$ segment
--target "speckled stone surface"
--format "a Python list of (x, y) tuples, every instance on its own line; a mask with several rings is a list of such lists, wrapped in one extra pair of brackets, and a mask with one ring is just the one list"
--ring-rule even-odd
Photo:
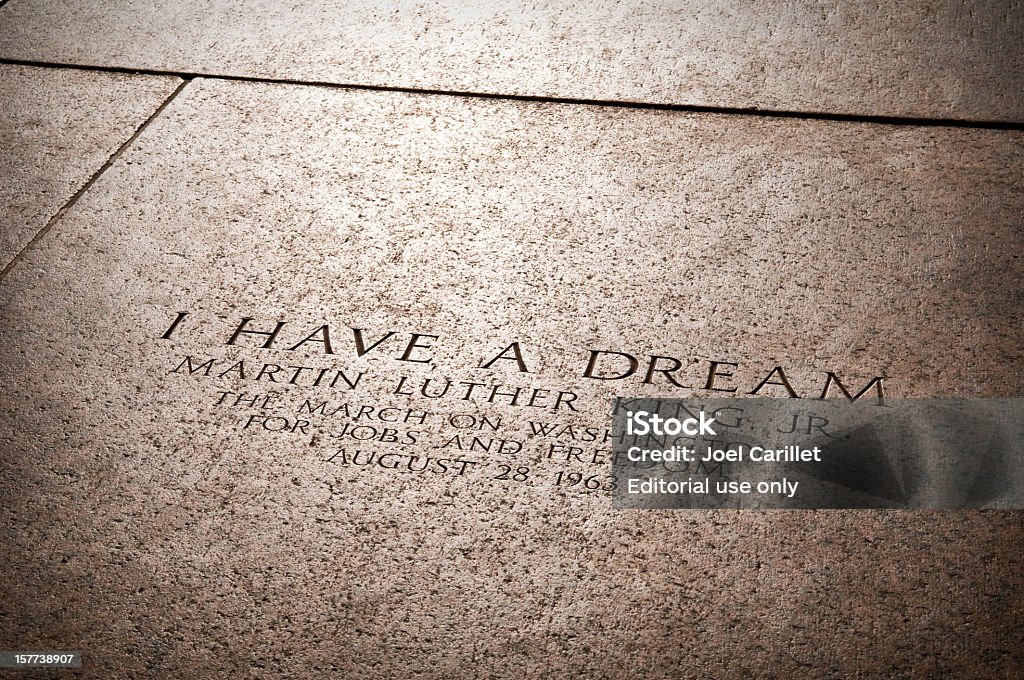
[[(1014, 677), (1022, 663), (1020, 512), (641, 512), (612, 510), (609, 494), (557, 482), (559, 473), (607, 474), (600, 441), (586, 441), (585, 427), (606, 428), (611, 396), (693, 393), (641, 375), (649, 354), (678, 358), (685, 385), (703, 385), (710, 361), (724, 362), (716, 384), (746, 393), (778, 365), (802, 396), (818, 396), (828, 370), (854, 389), (881, 375), (891, 395), (1015, 396), (1019, 392), (1024, 135), (1015, 132), (776, 120), (196, 80), (190, 83), (61, 221), (0, 283), (0, 482), (4, 577), (0, 583), (0, 643), (7, 648), (81, 649), (85, 665), (60, 677), (626, 678)], [(589, 348), (639, 356), (642, 370), (621, 382), (584, 379)], [(305, 402), (429, 412), (423, 422), (354, 421), (340, 412), (301, 413)], [(575, 392), (575, 409), (534, 408), (492, 394), (492, 385)], [(427, 378), (483, 384), (472, 398), (429, 398), (411, 387)], [(572, 424), (579, 440), (530, 433), (529, 421)], [(268, 350), (265, 336), (230, 337), (244, 317), (261, 332), (286, 322)], [(357, 386), (312, 384), (320, 366), (342, 371)], [(375, 441), (354, 440), (352, 426), (377, 427)], [(516, 340), (526, 374), (512, 353), (482, 369)], [(239, 404), (228, 392), (277, 396)], [(467, 426), (486, 414), (499, 430)], [(490, 443), (488, 451), (470, 450), (472, 434)], [(457, 433), (464, 450), (443, 445)]]
[(272, 0), (165, 0), (127, 3), (116, 0), (17, 0), (0, 10), (0, 57), (140, 68), (478, 92), (861, 114), (1024, 121), (1024, 14), (1019, 3), (959, 2), (791, 2), (728, 0), (679, 3), (598, 1), (468, 2), (447, 0), (278, 3)]
[(180, 82), (177, 78), (122, 75), (0, 65), (0, 173), (4, 178), (0, 185), (0, 269), (7, 265), (50, 219), (135, 131)]

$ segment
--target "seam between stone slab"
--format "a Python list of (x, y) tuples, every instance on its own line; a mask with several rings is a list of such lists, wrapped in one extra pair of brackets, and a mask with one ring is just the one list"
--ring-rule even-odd
[(191, 79), (184, 79), (154, 110), (137, 128), (132, 135), (115, 150), (99, 169), (94, 172), (89, 178), (55, 213), (46, 223), (0, 272), (1, 282), (15, 266), (34, 245), (43, 239), (57, 222), (62, 218), (105, 172), (141, 134), (148, 127), (191, 81)]
[(1024, 122), (942, 118), (928, 118), (835, 113), (680, 104), (667, 104), (621, 100), (580, 99), (549, 96), (505, 94), (335, 82), (325, 81), (166, 70), (0, 58), (0, 64), (126, 74), (177, 77), (187, 81), (198, 78), (239, 82), (292, 85), (341, 89), (388, 92), (511, 101), (552, 103), (648, 110), (735, 115), (874, 124), (928, 127), (946, 127), (1024, 131)]

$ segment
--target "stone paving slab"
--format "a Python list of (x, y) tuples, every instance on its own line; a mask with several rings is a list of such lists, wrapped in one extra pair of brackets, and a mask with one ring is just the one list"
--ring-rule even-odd
[[(311, 670), (346, 677), (620, 677), (624, 668), (642, 677), (819, 677), (855, 667), (866, 676), (1006, 677), (1019, 667), (1023, 633), (1009, 623), (1022, 604), (1019, 512), (630, 512), (612, 510), (607, 487), (607, 418), (612, 396), (700, 394), (707, 384), (745, 394), (819, 396), (830, 372), (855, 390), (879, 375), (891, 396), (1007, 396), (1020, 389), (1021, 175), (1024, 135), (1015, 132), (795, 121), (199, 80), (191, 82), (0, 285), (0, 485), (5, 577), (0, 585), (0, 637), (28, 646), (82, 649), (84, 677), (301, 677)], [(590, 350), (602, 350), (592, 375), (637, 372), (619, 381), (584, 378)]]
[(0, 65), (0, 171), (5, 179), (0, 184), (0, 269), (6, 266), (149, 116), (180, 82), (178, 78), (123, 75)]
[(702, 1), (685, 3), (559, 2), (382, 2), (378, 1), (281, 3), (267, 0), (120, 2), (116, 0), (15, 0), (0, 10), (0, 57), (137, 68), (475, 92), (870, 115), (1024, 121), (1024, 16), (1021, 4), (971, 1), (876, 3)]

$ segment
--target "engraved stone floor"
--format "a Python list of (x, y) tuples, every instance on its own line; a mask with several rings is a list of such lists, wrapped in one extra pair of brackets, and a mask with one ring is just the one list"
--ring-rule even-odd
[[(0, 649), (81, 649), (84, 666), (67, 677), (663, 678), (828, 677), (1012, 677), (1021, 662), (1020, 512), (706, 511), (663, 513), (612, 510), (608, 492), (569, 482), (573, 473), (606, 485), (610, 399), (618, 395), (758, 394), (809, 397), (881, 384), (890, 396), (1017, 396), (1021, 382), (1022, 159), (1017, 51), (1004, 47), (1018, 24), (955, 2), (931, 12), (930, 38), (870, 13), (833, 12), (814, 19), (847, 36), (836, 70), (815, 56), (840, 44), (788, 17), (744, 52), (735, 46), (749, 30), (734, 5), (701, 4), (687, 22), (651, 19), (663, 10), (602, 9), (616, 17), (587, 32), (580, 11), (539, 4), (506, 20), (425, 6), (380, 17), (359, 4), (339, 19), (322, 8), (267, 9), (263, 3), (57, 4), (14, 0), (0, 8), (0, 57), (52, 63), (48, 67), (2, 66), (4, 165), (11, 168), (1, 223), (14, 258), (0, 280), (0, 537)], [(499, 93), (830, 111), (841, 114), (1011, 121), (994, 126), (718, 113), (190, 77), (201, 72)], [(55, 64), (181, 72), (182, 78), (63, 68)], [(706, 73), (678, 78), (680, 63), (700, 62)], [(767, 68), (757, 85), (744, 74), (752, 62)], [(962, 14), (983, 27), (960, 39)], [(628, 50), (652, 60), (638, 76)], [(948, 76), (972, 59), (971, 77)]]

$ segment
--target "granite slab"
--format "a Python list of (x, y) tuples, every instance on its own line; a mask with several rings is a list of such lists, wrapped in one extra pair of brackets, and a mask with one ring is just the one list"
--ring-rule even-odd
[(712, 1), (623, 3), (611, 0), (583, 3), (560, 1), (471, 3), (454, 0), (279, 3), (268, 0), (163, 0), (127, 3), (114, 0), (17, 0), (0, 9), (0, 58), (383, 86), (555, 97), (851, 114), (1024, 122), (1024, 17), (1020, 4), (971, 1), (873, 3)]
[(854, 669), (864, 677), (1010, 677), (1021, 662), (1021, 516), (1018, 512), (704, 511), (666, 513), (612, 510), (606, 434), (613, 397), (700, 394), (814, 398), (860, 392), (898, 396), (1014, 396), (1019, 393), (1024, 134), (1005, 131), (894, 126), (470, 99), (197, 79), (185, 88), (0, 285), (0, 530), (4, 546), (0, 638), (7, 646), (82, 650), (80, 677), (307, 677), (418, 678), (823, 677)]
[(0, 65), (0, 171), (5, 179), (0, 185), (0, 270), (5, 267), (153, 112), (181, 81), (177, 78), (127, 75)]

